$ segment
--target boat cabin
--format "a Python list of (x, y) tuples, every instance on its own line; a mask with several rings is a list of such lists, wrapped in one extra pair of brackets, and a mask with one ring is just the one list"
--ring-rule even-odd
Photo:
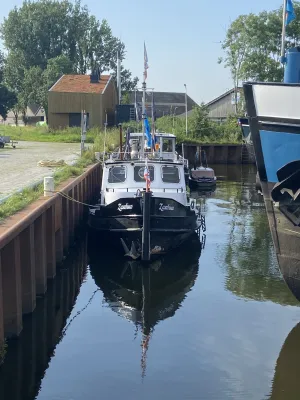
[(215, 178), (215, 174), (213, 169), (211, 168), (200, 167), (195, 170), (193, 169), (191, 172), (191, 176), (195, 179), (201, 178), (205, 178), (214, 179)]
[(146, 157), (150, 178), (150, 185), (153, 196), (171, 198), (186, 206), (186, 189), (184, 169), (185, 161), (182, 157), (177, 154), (175, 150), (176, 139), (175, 135), (164, 133), (159, 133), (155, 135), (155, 148), (145, 148), (142, 152), (142, 133), (130, 133), (126, 139), (125, 147), (125, 151), (116, 155), (110, 155), (110, 158), (104, 163), (101, 193), (101, 204), (106, 205), (111, 203), (120, 198), (132, 198), (139, 192), (145, 190), (146, 184), (144, 174), (146, 162)]
[[(116, 160), (116, 158), (123, 160), (132, 160), (141, 159), (145, 160), (145, 156), (156, 159), (172, 161), (178, 161), (178, 155), (175, 150), (176, 140), (176, 136), (172, 134), (164, 133), (156, 133), (154, 143), (154, 149), (150, 147), (144, 146), (144, 152), (143, 149), (143, 145), (142, 141), (143, 137), (143, 133), (128, 133), (126, 138), (125, 145), (125, 153), (119, 153), (116, 155), (112, 153), (109, 160)], [(147, 139), (145, 135), (144, 143), (147, 144)]]

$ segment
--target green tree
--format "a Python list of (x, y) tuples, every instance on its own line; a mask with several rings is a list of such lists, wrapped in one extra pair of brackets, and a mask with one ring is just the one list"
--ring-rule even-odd
[(4, 81), (3, 80), (4, 71), (5, 61), (4, 55), (0, 50), (0, 82)]
[[(280, 62), (281, 40), (282, 18), (282, 6), (279, 9), (268, 12), (264, 11), (258, 14), (241, 15), (231, 23), (222, 45), (224, 52), (224, 57), (219, 58), (218, 62), (230, 69), (234, 87), (238, 87), (241, 81), (249, 80), (262, 81), (282, 81), (283, 77), (283, 69)], [(287, 26), (286, 33), (286, 48), (299, 45), (300, 41), (300, 2), (294, 2), (294, 6), (296, 18), (292, 23)]]
[(25, 61), (22, 54), (15, 52), (10, 52), (7, 57), (5, 61), (4, 76), (4, 81), (9, 90), (15, 94), (17, 100), (12, 109), (14, 116), (16, 126), (18, 123), (19, 115), (22, 114), (24, 119), (26, 115), (26, 107), (25, 107), (23, 90), (24, 84), (24, 77), (26, 69), (24, 65)]
[(36, 101), (38, 104), (42, 105), (44, 109), (46, 114), (46, 118), (48, 119), (48, 91), (59, 78), (64, 74), (68, 74), (73, 72), (73, 68), (72, 63), (67, 56), (63, 55), (48, 60), (47, 67), (43, 73), (42, 79), (41, 86), (37, 94)]
[[(60, 2), (53, 0), (41, 0), (37, 2), (26, 0), (20, 8), (15, 7), (4, 21), (1, 27), (1, 35), (8, 53), (13, 53), (15, 58), (17, 54), (22, 60), (23, 71), (36, 66), (46, 70), (49, 59), (54, 59), (59, 56), (66, 56), (72, 64), (72, 70), (81, 74), (85, 74), (96, 66), (102, 71), (116, 70), (117, 53), (119, 52), (122, 61), (125, 57), (125, 46), (119, 39), (113, 36), (112, 31), (106, 20), (98, 21), (94, 16), (90, 14), (86, 6), (82, 6), (80, 0), (73, 3), (67, 0)], [(132, 82), (131, 75), (123, 72), (124, 87)]]
[(190, 118), (189, 119), (189, 123), (188, 125), (191, 132), (193, 138), (202, 140), (206, 137), (210, 137), (212, 132), (212, 125), (208, 117), (208, 110), (206, 105), (202, 103), (200, 106), (194, 108)]
[(9, 91), (4, 85), (0, 84), (0, 114), (3, 118), (5, 120), (7, 116), (8, 111), (13, 107), (17, 100), (15, 95), (14, 93)]
[(44, 82), (43, 72), (40, 67), (32, 67), (24, 71), (24, 77), (22, 91), (19, 97), (20, 102), (22, 105), (23, 121), (26, 126), (27, 122), (27, 117), (26, 113), (28, 105), (31, 103), (35, 103), (41, 105), (42, 103), (42, 98)]
[(131, 104), (130, 97), (129, 93), (127, 92), (123, 92), (122, 95), (122, 104)]
[[(121, 66), (121, 83), (122, 91), (129, 92), (129, 91), (133, 91), (136, 87), (139, 80), (137, 77), (133, 78), (132, 77), (132, 73), (128, 70), (123, 68), (123, 66)], [(116, 78), (116, 68), (113, 74)]]
[(1, 51), (0, 54), (0, 113), (1, 117), (5, 120), (7, 116), (8, 111), (14, 106), (17, 100), (15, 94), (6, 87), (4, 83), (4, 70), (5, 60), (4, 55)]

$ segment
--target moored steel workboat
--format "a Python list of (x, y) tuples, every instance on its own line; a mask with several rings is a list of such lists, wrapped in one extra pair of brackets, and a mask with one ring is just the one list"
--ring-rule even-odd
[(300, 113), (299, 109), (300, 99), (300, 85), (285, 83), (263, 83), (245, 82), (244, 91), (251, 134), (255, 151), (256, 161), (266, 209), (270, 227), (280, 269), (286, 283), (296, 298), (300, 301)]
[(103, 164), (102, 184), (99, 204), (89, 209), (89, 227), (103, 235), (98, 244), (112, 244), (115, 248), (121, 242), (125, 253), (133, 258), (147, 259), (147, 255), (143, 257), (145, 241), (148, 241), (148, 259), (155, 254), (163, 254), (180, 245), (184, 242), (203, 225), (203, 218), (194, 201), (188, 198), (186, 189), (184, 168), (185, 160), (175, 152), (175, 135), (164, 133), (155, 133), (155, 148), (143, 149), (143, 133), (133, 133), (127, 132), (124, 151), (111, 155)]
[[(176, 136), (166, 133), (157, 133), (155, 125), (154, 98), (152, 106), (152, 130), (148, 120), (146, 108), (146, 83), (148, 64), (146, 48), (144, 43), (144, 80), (142, 85), (143, 95), (142, 111), (143, 129), (142, 133), (133, 133), (127, 130), (125, 143), (123, 147), (122, 127), (120, 125), (120, 145), (118, 154), (112, 154), (103, 164), (102, 184), (99, 204), (90, 208), (88, 224), (90, 228), (103, 235), (99, 243), (112, 245), (115, 252), (117, 245), (121, 242), (126, 255), (135, 259), (140, 257), (144, 261), (150, 261), (152, 256), (163, 254), (179, 246), (189, 238), (195, 232), (200, 233), (200, 227), (205, 228), (204, 216), (200, 215), (200, 210), (196, 205), (196, 201), (188, 198), (186, 187), (186, 172), (188, 164), (186, 160), (176, 152)], [(118, 89), (121, 94), (120, 68), (118, 74)], [(135, 107), (138, 122), (139, 110), (136, 102)]]

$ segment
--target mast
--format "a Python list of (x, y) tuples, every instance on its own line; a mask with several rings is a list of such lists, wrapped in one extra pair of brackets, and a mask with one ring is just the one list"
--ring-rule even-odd
[(142, 133), (143, 131), (142, 140), (142, 150), (141, 155), (142, 153), (142, 158), (144, 158), (145, 137), (145, 122), (146, 114), (145, 116), (146, 110), (145, 104), (146, 94), (146, 83), (148, 64), (148, 60), (146, 48), (145, 43), (144, 41), (144, 71), (143, 76), (144, 78), (142, 86), (143, 93), (142, 110), (142, 116), (143, 126)]
[(145, 111), (145, 101), (146, 89), (146, 85), (145, 80), (142, 85), (143, 94), (142, 107), (142, 133), (143, 131), (142, 140), (142, 159), (144, 158), (144, 154), (145, 140), (145, 116), (146, 118)]
[(151, 337), (152, 330), (148, 316), (150, 309), (151, 290), (150, 289), (150, 268), (144, 269), (142, 265), (142, 294), (143, 298), (142, 315), (142, 345), (141, 343), (142, 351), (141, 363), (142, 373), (142, 378), (144, 378), (146, 374), (146, 369), (147, 351), (149, 346), (149, 342)]

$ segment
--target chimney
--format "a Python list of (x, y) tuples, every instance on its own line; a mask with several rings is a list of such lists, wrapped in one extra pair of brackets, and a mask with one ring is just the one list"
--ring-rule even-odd
[(95, 67), (90, 75), (90, 83), (99, 83), (100, 79), (100, 69), (98, 66), (96, 69)]

